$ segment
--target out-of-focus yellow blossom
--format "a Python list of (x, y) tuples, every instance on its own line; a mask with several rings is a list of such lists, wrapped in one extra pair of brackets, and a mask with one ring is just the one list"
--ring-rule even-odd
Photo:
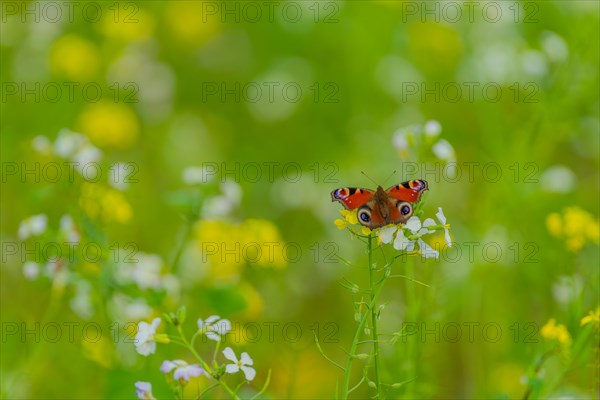
[(243, 318), (249, 321), (257, 320), (262, 316), (264, 309), (264, 301), (262, 297), (258, 291), (251, 285), (244, 282), (239, 285), (239, 290), (246, 304), (246, 308), (243, 312)]
[(153, 16), (145, 10), (141, 8), (134, 13), (133, 10), (120, 9), (116, 21), (114, 13), (108, 13), (104, 15), (101, 22), (98, 26), (100, 30), (105, 36), (122, 40), (127, 42), (139, 39), (147, 38), (151, 37), (154, 30), (155, 24)]
[(114, 348), (109, 338), (105, 335), (101, 335), (102, 332), (96, 332), (99, 336), (99, 340), (91, 340), (96, 333), (90, 330), (90, 339), (82, 341), (82, 348), (84, 356), (105, 368), (111, 368), (113, 364), (114, 354)]
[(561, 345), (568, 346), (570, 345), (572, 341), (571, 336), (567, 329), (564, 325), (560, 324), (556, 324), (555, 319), (551, 319), (541, 328), (540, 332), (543, 337), (550, 340), (557, 340)]
[(83, 211), (92, 219), (102, 219), (105, 221), (113, 221), (124, 224), (130, 221), (132, 217), (132, 209), (124, 194), (110, 187), (94, 183), (84, 182), (81, 189), (81, 195), (79, 200), (79, 204)]
[(579, 251), (587, 242), (598, 244), (600, 237), (600, 226), (597, 220), (589, 212), (575, 206), (565, 208), (562, 214), (556, 213), (549, 214), (546, 219), (546, 225), (548, 230), (553, 236), (564, 239), (568, 250), (575, 252)]
[(198, 46), (206, 42), (215, 36), (219, 32), (221, 24), (221, 15), (218, 10), (220, 5), (215, 5), (218, 11), (214, 14), (205, 8), (211, 6), (210, 2), (196, 1), (173, 1), (166, 4), (165, 14), (168, 28), (176, 39), (176, 43), (180, 43), (185, 46), (189, 46), (194, 51)]
[(139, 124), (135, 114), (130, 108), (122, 104), (107, 102), (105, 101), (91, 104), (83, 111), (78, 120), (80, 131), (86, 135), (94, 144), (100, 147), (106, 147), (118, 149), (127, 149), (133, 145), (139, 135)]
[(74, 34), (69, 34), (59, 38), (52, 46), (50, 53), (50, 67), (53, 72), (59, 74), (64, 75), (70, 79), (77, 81), (87, 81), (95, 77), (100, 66), (100, 56), (97, 47), (92, 43)]
[[(339, 209), (340, 214), (342, 215), (343, 219), (335, 219), (334, 223), (338, 228), (338, 229), (342, 230), (346, 228), (354, 228), (353, 225), (359, 225), (357, 215), (357, 209), (351, 210)], [(360, 225), (360, 233), (364, 235), (369, 235), (371, 232), (371, 230), (365, 226)], [(357, 233), (357, 230), (352, 229)]]
[(600, 328), (600, 307), (598, 307), (595, 311), (593, 310), (589, 312), (586, 316), (582, 318), (580, 323), (582, 327), (583, 326), (589, 324), (595, 325), (596, 329)]
[(280, 269), (287, 266), (285, 245), (276, 226), (271, 221), (260, 219), (251, 219), (245, 220), (240, 223), (235, 223), (220, 219), (200, 220), (196, 227), (196, 236), (201, 248), (203, 261), (207, 262), (210, 268), (210, 275), (213, 279), (230, 280), (237, 278), (245, 264), (259, 267)]

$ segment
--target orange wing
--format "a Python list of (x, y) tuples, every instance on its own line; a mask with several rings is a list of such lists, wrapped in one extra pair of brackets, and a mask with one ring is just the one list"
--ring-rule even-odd
[(363, 205), (372, 200), (374, 195), (374, 191), (368, 189), (360, 188), (351, 188), (348, 187), (344, 188), (338, 188), (331, 192), (332, 201), (337, 201), (344, 205), (345, 209), (351, 210), (355, 209)]
[(411, 180), (391, 187), (386, 190), (387, 194), (395, 199), (403, 201), (412, 202), (410, 203), (418, 202), (423, 192), (428, 189), (428, 185), (427, 181), (423, 180)]

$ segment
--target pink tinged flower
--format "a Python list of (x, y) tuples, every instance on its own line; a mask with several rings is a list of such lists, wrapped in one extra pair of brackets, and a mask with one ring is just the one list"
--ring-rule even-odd
[(137, 352), (142, 355), (147, 356), (155, 353), (156, 349), (156, 343), (154, 337), (157, 329), (161, 322), (161, 318), (155, 318), (150, 325), (146, 322), (142, 321), (138, 323), (138, 331), (135, 338), (135, 344)]
[(189, 381), (193, 377), (197, 377), (203, 375), (208, 376), (205, 370), (201, 368), (199, 364), (189, 364), (182, 360), (175, 360), (171, 361), (165, 360), (162, 364), (160, 368), (161, 372), (167, 374), (174, 370), (173, 377), (176, 380), (182, 380)]
[(198, 319), (197, 323), (198, 325), (198, 329), (203, 333), (210, 339), (219, 342), (221, 341), (221, 337), (231, 330), (231, 324), (229, 320), (225, 319), (220, 319), (220, 316), (214, 315), (207, 318), (206, 320)]
[(246, 380), (250, 381), (254, 379), (256, 375), (255, 369), (251, 367), (253, 365), (253, 361), (250, 357), (247, 352), (243, 352), (240, 359), (238, 360), (233, 350), (229, 346), (223, 350), (224, 357), (233, 362), (226, 365), (226, 373), (233, 374), (239, 372), (240, 370), (245, 374)]
[(145, 400), (155, 400), (155, 398), (152, 393), (152, 387), (151, 383), (147, 382), (139, 381), (135, 383), (136, 392), (136, 396), (140, 399)]

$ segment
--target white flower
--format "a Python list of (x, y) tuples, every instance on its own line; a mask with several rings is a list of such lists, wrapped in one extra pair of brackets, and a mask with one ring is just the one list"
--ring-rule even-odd
[(199, 167), (191, 166), (184, 169), (182, 178), (184, 182), (189, 185), (204, 184), (211, 182), (214, 177), (214, 173), (213, 173), (206, 167)]
[(574, 189), (577, 179), (576, 175), (572, 170), (565, 166), (561, 165), (555, 165), (546, 169), (540, 176), (540, 183), (543, 190), (553, 193), (569, 193)]
[(379, 231), (379, 237), (382, 243), (387, 244), (391, 243), (392, 242), (394, 233), (399, 229), (396, 225), (387, 225), (389, 226), (382, 227)]
[(396, 235), (396, 237), (393, 243), (394, 250), (395, 249), (401, 251), (403, 250), (408, 251), (414, 251), (415, 244), (415, 240), (410, 240), (406, 238), (402, 229), (399, 229)]
[(52, 146), (50, 140), (45, 136), (39, 135), (35, 137), (34, 137), (32, 141), (32, 145), (35, 150), (40, 153), (46, 155), (48, 155), (52, 153)]
[(160, 368), (161, 372), (166, 374), (170, 372), (175, 369), (173, 376), (175, 380), (185, 379), (183, 380), (189, 381), (191, 377), (197, 377), (203, 375), (208, 376), (208, 375), (203, 368), (201, 368), (199, 364), (193, 364), (191, 365), (186, 362), (182, 360), (175, 360), (171, 361), (165, 360), (162, 364)]
[(155, 400), (155, 399), (152, 393), (152, 387), (151, 383), (147, 382), (139, 381), (135, 383), (136, 393), (136, 397), (137, 395), (138, 399), (145, 400)]
[(159, 289), (161, 285), (161, 277), (160, 273), (163, 262), (160, 256), (153, 254), (139, 253), (134, 256), (137, 260), (130, 274), (131, 279), (135, 282), (138, 287), (143, 290), (151, 288), (154, 289)]
[(444, 139), (440, 139), (433, 145), (432, 150), (433, 152), (438, 158), (447, 162), (452, 162), (456, 160), (455, 152), (452, 146), (448, 141)]
[(57, 138), (54, 143), (54, 150), (56, 154), (63, 158), (72, 158), (79, 149), (88, 143), (88, 139), (84, 136), (78, 133), (73, 132), (67, 129), (62, 129), (59, 133)]
[(30, 217), (22, 221), (19, 226), (18, 232), (18, 236), (20, 240), (25, 240), (32, 236), (40, 235), (44, 233), (47, 227), (47, 223), (48, 217), (44, 214), (38, 214)]
[(567, 59), (569, 54), (569, 49), (567, 44), (564, 39), (560, 36), (553, 32), (546, 31), (542, 33), (541, 47), (544, 52), (550, 60), (555, 61), (563, 61)]
[(25, 262), (22, 268), (23, 274), (28, 280), (33, 280), (37, 278), (39, 276), (41, 267), (36, 262), (28, 261), (29, 262)]
[(92, 288), (89, 282), (85, 280), (79, 280), (76, 285), (76, 289), (75, 296), (70, 300), (69, 304), (71, 308), (77, 315), (83, 319), (88, 319), (92, 317), (94, 313), (94, 309), (91, 298)]
[(102, 155), (100, 150), (91, 144), (91, 143), (87, 137), (81, 134), (73, 132), (67, 129), (63, 129), (59, 133), (57, 138), (54, 143), (54, 152), (61, 157), (72, 161), (79, 164), (74, 167), (81, 173), (87, 164), (99, 161)]
[(404, 130), (405, 129), (400, 129), (394, 134), (393, 139), (393, 146), (397, 149), (403, 151), (401, 150), (406, 150), (408, 147), (408, 142), (406, 134)]
[(161, 318), (155, 318), (150, 325), (146, 322), (142, 321), (138, 323), (138, 331), (135, 338), (135, 344), (137, 352), (142, 355), (147, 356), (151, 354), (155, 353), (156, 347), (156, 343), (154, 337), (157, 329), (161, 322)]
[(79, 233), (71, 216), (66, 214), (61, 216), (60, 223), (60, 231), (64, 236), (67, 242), (71, 243), (75, 243), (80, 241), (80, 237)]
[(204, 321), (199, 318), (197, 322), (199, 330), (203, 333), (210, 339), (216, 341), (221, 341), (221, 337), (231, 330), (231, 324), (229, 320), (225, 319), (220, 320), (220, 316), (213, 315), (209, 317)]
[(440, 123), (436, 120), (430, 120), (425, 123), (425, 124), (423, 129), (426, 136), (431, 137), (437, 137), (441, 132), (442, 128)]
[(451, 238), (449, 232), (450, 225), (446, 223), (446, 218), (443, 212), (441, 207), (438, 208), (438, 213), (435, 214), (437, 218), (444, 227), (445, 236), (445, 240), (448, 247), (452, 247), (452, 243)]
[(224, 356), (229, 360), (233, 362), (232, 364), (227, 364), (226, 368), (226, 372), (230, 374), (236, 373), (241, 369), (244, 373), (247, 380), (250, 381), (254, 379), (256, 375), (255, 369), (251, 367), (253, 365), (253, 361), (250, 357), (247, 352), (243, 352), (239, 361), (233, 351), (229, 346), (223, 350)]
[(436, 258), (436, 260), (439, 256), (439, 252), (430, 247), (429, 245), (420, 238), (417, 241), (421, 255), (422, 255), (426, 258)]

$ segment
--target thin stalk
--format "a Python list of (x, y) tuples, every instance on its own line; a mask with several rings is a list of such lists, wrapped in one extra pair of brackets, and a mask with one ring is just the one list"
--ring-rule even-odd
[(380, 398), (380, 391), (381, 385), (379, 369), (379, 340), (377, 328), (377, 311), (375, 295), (374, 291), (375, 281), (372, 259), (372, 235), (369, 235), (368, 240), (368, 258), (369, 272), (371, 295), (371, 305), (370, 309), (371, 313), (371, 322), (372, 326), (371, 333), (373, 341), (374, 363), (375, 380), (377, 392), (377, 398)]
[[(342, 399), (347, 399), (350, 392), (349, 388), (350, 386), (350, 377), (351, 369), (355, 356), (357, 347), (360, 342), (360, 338), (370, 314), (366, 312), (362, 317), (356, 330), (350, 349), (343, 378), (342, 393)], [(382, 279), (381, 281), (371, 288), (371, 301), (368, 308), (372, 310), (375, 306), (376, 302), (384, 287), (385, 279)], [(372, 250), (369, 241), (369, 263), (372, 263)], [(391, 269), (391, 263), (386, 266)]]

